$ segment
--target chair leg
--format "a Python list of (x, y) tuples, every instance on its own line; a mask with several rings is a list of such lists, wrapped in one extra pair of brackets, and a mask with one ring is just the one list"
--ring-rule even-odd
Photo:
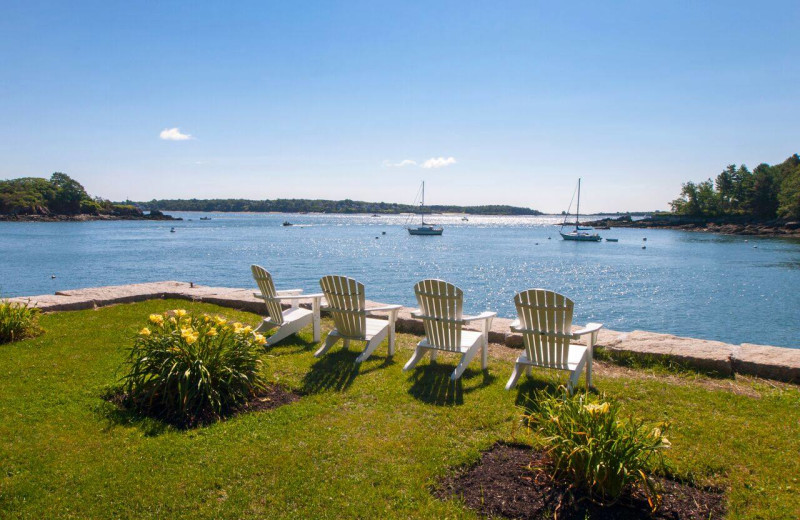
[(418, 346), (417, 346), (413, 355), (403, 368), (403, 371), (407, 371), (415, 367), (418, 363), (424, 356), (427, 351), (430, 350), (432, 355), (435, 353), (435, 350), (428, 349)]
[(460, 378), (463, 373), (474, 356), (475, 356), (482, 345), (478, 343), (465, 352), (462, 357), (459, 363), (454, 371), (451, 376), (451, 380), (455, 381)]
[(527, 365), (526, 370), (525, 368), (526, 374), (529, 378), (530, 377), (532, 376), (533, 367), (531, 365)]
[(321, 323), (320, 316), (318, 313), (313, 315), (312, 319), (313, 339), (313, 343), (319, 343), (321, 336)]
[(482, 346), (481, 366), (482, 370), (484, 370), (488, 369), (488, 338), (484, 338), (483, 347)]
[(314, 356), (319, 357), (324, 354), (339, 341), (340, 337), (329, 333), (326, 339), (324, 345), (320, 349), (315, 352)]
[(506, 390), (510, 390), (515, 387), (523, 371), (519, 363), (515, 363), (514, 368), (512, 374), (505, 387)]
[(259, 333), (266, 332), (276, 327), (276, 325), (268, 320), (269, 319), (263, 319), (261, 323), (254, 331), (255, 332)]
[(434, 362), (437, 360), (438, 352), (436, 349), (431, 349), (431, 361)]
[(289, 325), (285, 325), (280, 328), (271, 336), (267, 339), (266, 346), (272, 346), (286, 338), (291, 335), (297, 332), (293, 326)]
[(569, 394), (572, 395), (574, 391), (574, 389), (577, 385), (581, 374), (581, 370), (576, 370), (570, 374), (569, 380), (567, 385)]
[(382, 342), (386, 336), (386, 330), (384, 332), (375, 336), (370, 340), (368, 341), (364, 350), (356, 359), (357, 364), (362, 362), (366, 360)]

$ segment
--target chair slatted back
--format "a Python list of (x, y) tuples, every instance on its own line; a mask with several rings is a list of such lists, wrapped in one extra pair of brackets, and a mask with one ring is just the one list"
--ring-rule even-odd
[(365, 289), (363, 284), (353, 279), (343, 276), (329, 275), (320, 279), (320, 285), (323, 293), (328, 303), (327, 309), (334, 321), (336, 329), (340, 335), (346, 338), (364, 338), (366, 333)]
[(532, 289), (516, 294), (514, 300), (520, 324), (520, 328), (524, 330), (522, 334), (527, 356), (530, 361), (540, 366), (563, 369), (567, 369), (569, 345), (573, 335), (571, 331), (573, 312), (573, 301), (562, 295), (545, 289)]
[(281, 302), (276, 298), (277, 295), (271, 274), (262, 267), (255, 265), (251, 265), (251, 270), (252, 274), (266, 303), (267, 311), (271, 321), (279, 325), (283, 325), (283, 316)]
[(461, 341), (462, 321), (463, 291), (454, 285), (441, 280), (427, 279), (419, 282), (413, 287), (421, 313), (427, 340), (429, 344), (443, 350), (459, 351)]

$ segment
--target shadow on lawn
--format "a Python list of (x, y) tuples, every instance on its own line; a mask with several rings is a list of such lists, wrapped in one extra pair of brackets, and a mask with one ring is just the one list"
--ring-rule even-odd
[(272, 356), (282, 356), (300, 354), (309, 351), (318, 346), (318, 342), (308, 341), (297, 335), (293, 335), (280, 341), (274, 345), (264, 347), (264, 352)]
[[(436, 363), (434, 362), (416, 367), (409, 378), (412, 384), (409, 390), (410, 394), (423, 402), (443, 406), (464, 405), (464, 395), (490, 385), (497, 378), (486, 370), (476, 370), (469, 367), (456, 382), (452, 381), (450, 377), (454, 369), (453, 365)], [(474, 384), (480, 376), (479, 384)]]
[[(340, 348), (327, 353), (313, 364), (302, 380), (301, 393), (306, 394), (313, 394), (328, 391), (344, 391), (350, 387), (357, 375), (387, 368), (395, 363), (393, 357), (373, 355), (361, 365), (354, 362), (360, 353), (349, 349)], [(375, 366), (374, 361), (383, 361)], [(361, 368), (366, 365), (370, 368)]]
[(140, 429), (146, 437), (155, 437), (174, 429), (171, 425), (158, 419), (143, 415), (132, 409), (123, 407), (106, 397), (106, 405), (110, 405), (113, 408), (102, 407), (104, 408), (98, 412), (109, 422), (104, 429), (105, 433), (118, 426), (135, 427)]

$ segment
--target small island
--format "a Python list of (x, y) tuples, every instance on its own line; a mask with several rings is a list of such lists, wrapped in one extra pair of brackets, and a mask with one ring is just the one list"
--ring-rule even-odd
[(64, 173), (56, 172), (51, 175), (50, 179), (31, 177), (6, 180), (0, 180), (0, 221), (26, 221), (45, 222), (107, 220), (178, 220), (157, 210), (152, 210), (146, 213), (136, 205), (115, 203), (99, 197), (90, 197), (82, 185)]
[(778, 165), (761, 164), (751, 172), (744, 164), (738, 167), (734, 164), (727, 166), (716, 178), (697, 183), (691, 181), (683, 184), (680, 196), (670, 203), (673, 212), (657, 212), (646, 218), (635, 220), (629, 215), (613, 218), (608, 218), (581, 223), (588, 226), (679, 229), (690, 231), (702, 231), (726, 234), (770, 236), (800, 237), (800, 156), (796, 153)]

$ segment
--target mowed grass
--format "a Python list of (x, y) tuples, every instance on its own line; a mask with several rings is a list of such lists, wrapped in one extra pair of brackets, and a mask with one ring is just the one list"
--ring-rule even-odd
[[(459, 500), (439, 501), (431, 496), (430, 487), (451, 468), (476, 461), (480, 452), (499, 440), (524, 440), (517, 405), (536, 389), (555, 382), (558, 377), (541, 371), (510, 393), (502, 389), (512, 369), (509, 360), (493, 359), (487, 374), (476, 360), (457, 385), (448, 381), (456, 359), (441, 355), (438, 365), (425, 362), (409, 374), (400, 371), (418, 338), (400, 333), (398, 355), (387, 360), (385, 346), (357, 369), (353, 363), (357, 347), (345, 352), (339, 346), (317, 361), (309, 330), (265, 352), (263, 366), (269, 378), (305, 394), (301, 401), (269, 411), (248, 413), (196, 430), (181, 431), (118, 410), (102, 397), (120, 378), (126, 349), (150, 313), (176, 308), (221, 314), (254, 325), (259, 317), (209, 305), (170, 301), (153, 301), (89, 311), (44, 315), (40, 321), (46, 332), (38, 338), (0, 346), (0, 518), (476, 518)], [(730, 518), (800, 518), (800, 390), (753, 380), (712, 380), (700, 375), (676, 375), (597, 366), (596, 387), (622, 402), (625, 410), (651, 422), (671, 421), (669, 463), (676, 475), (726, 488)]]

